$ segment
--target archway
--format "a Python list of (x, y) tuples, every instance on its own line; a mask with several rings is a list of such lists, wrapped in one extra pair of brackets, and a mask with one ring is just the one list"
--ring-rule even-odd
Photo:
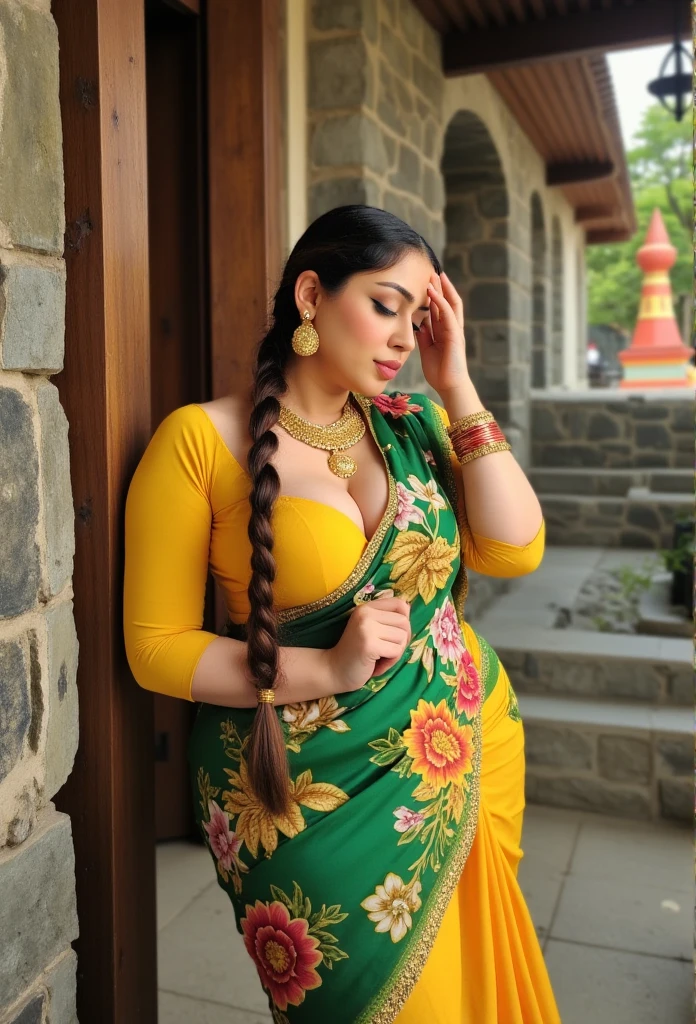
[(441, 166), (446, 194), (445, 222), (446, 240), (444, 259), (447, 272), (462, 295), (465, 309), (467, 356), (471, 376), (483, 403), (492, 411), (511, 443), (516, 456), (523, 464), (527, 461), (528, 405), (530, 368), (529, 261), (526, 243), (527, 227), (511, 216), (511, 201), (499, 153), (486, 125), (475, 113), (463, 109), (454, 115), (446, 130)]

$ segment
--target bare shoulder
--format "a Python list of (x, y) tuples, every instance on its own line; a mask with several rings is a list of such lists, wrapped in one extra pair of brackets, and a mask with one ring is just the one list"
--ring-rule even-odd
[(242, 466), (246, 466), (246, 458), (251, 442), (248, 432), (248, 423), (251, 410), (249, 399), (239, 395), (230, 394), (207, 402), (198, 403), (212, 421), (224, 443), (235, 458)]

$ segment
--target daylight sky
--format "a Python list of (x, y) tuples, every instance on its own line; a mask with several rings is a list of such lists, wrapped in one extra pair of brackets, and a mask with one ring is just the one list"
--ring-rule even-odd
[[(658, 77), (661, 63), (669, 49), (669, 44), (610, 52), (608, 58), (621, 125), (624, 146), (625, 150), (631, 147), (633, 134), (639, 127), (642, 114), (646, 107), (657, 101), (647, 90), (647, 83)], [(667, 73), (675, 73), (673, 60)], [(688, 54), (690, 48), (687, 41), (685, 45)], [(691, 116), (686, 112), (685, 117)], [(685, 70), (690, 71), (688, 65)]]

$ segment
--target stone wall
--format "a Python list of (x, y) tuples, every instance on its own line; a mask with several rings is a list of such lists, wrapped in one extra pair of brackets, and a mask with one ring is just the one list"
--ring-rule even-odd
[(604, 391), (552, 395), (535, 393), (532, 405), (532, 454), (534, 467), (587, 467), (613, 469), (644, 468), (688, 468), (693, 464), (694, 404), (690, 388), (682, 391), (657, 390), (634, 393), (628, 390)]
[(76, 676), (78, 645), (74, 624), (71, 582), (74, 548), (74, 520), (69, 468), (68, 425), (55, 388), (48, 378), (63, 368), (64, 342), (65, 271), (63, 260), (64, 206), (61, 127), (58, 94), (58, 39), (48, 0), (0, 0), (0, 482), (0, 880), (0, 1022), (4, 1024), (75, 1023), (75, 955), (70, 944), (78, 935), (75, 895), (75, 870), (70, 820), (50, 803), (71, 772), (78, 741)]
[[(546, 362), (555, 376), (563, 375), (562, 352), (553, 354), (551, 345), (564, 345), (562, 277), (557, 269), (555, 320), (551, 299), (551, 219), (565, 235), (567, 248), (584, 242), (565, 198), (545, 186), (545, 165), (497, 92), (483, 75), (446, 80), (442, 72), (439, 37), (409, 0), (311, 0), (308, 31), (309, 215), (311, 219), (339, 204), (355, 202), (381, 206), (408, 221), (426, 237), (440, 257), (464, 300), (469, 369), (482, 400), (495, 414), (522, 466), (529, 463), (529, 400), (532, 327), (549, 349)], [(391, 386), (435, 395), (424, 381), (415, 355)], [(537, 260), (532, 280), (532, 232)], [(532, 307), (532, 285), (536, 285), (540, 300)]]

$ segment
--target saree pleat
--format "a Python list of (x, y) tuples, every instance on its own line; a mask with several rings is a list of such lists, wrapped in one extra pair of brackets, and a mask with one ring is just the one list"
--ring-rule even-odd
[(498, 680), (482, 711), (483, 737), (479, 821), (472, 848), (424, 969), (395, 1024), (504, 1024), (560, 1024), (560, 1018), (535, 930), (516, 876), (522, 855), (521, 842), (524, 807), (524, 736), (522, 723), (508, 715), (509, 678), (501, 663)]

